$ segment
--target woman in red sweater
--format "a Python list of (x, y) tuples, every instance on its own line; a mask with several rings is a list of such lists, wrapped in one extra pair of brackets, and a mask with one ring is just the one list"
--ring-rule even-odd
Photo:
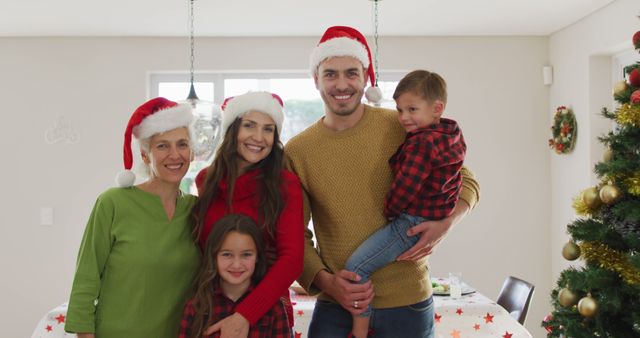
[(202, 248), (214, 224), (225, 215), (232, 213), (244, 214), (252, 218), (264, 233), (269, 270), (248, 296), (236, 306), (236, 312), (211, 326), (204, 334), (209, 334), (219, 330), (222, 338), (246, 338), (250, 328), (280, 299), (284, 301), (291, 327), (293, 323), (293, 316), (288, 287), (301, 274), (303, 265), (303, 244), (304, 238), (302, 192), (298, 178), (284, 168), (283, 146), (279, 138), (284, 117), (282, 101), (277, 95), (265, 92), (251, 92), (226, 99), (223, 105), (222, 129), (225, 133), (212, 164), (197, 175), (196, 182), (200, 196), (193, 210), (194, 222), (194, 236)]

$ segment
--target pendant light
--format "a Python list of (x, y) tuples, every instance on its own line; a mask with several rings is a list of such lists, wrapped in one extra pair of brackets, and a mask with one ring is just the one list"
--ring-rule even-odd
[(199, 99), (196, 93), (194, 85), (195, 42), (194, 33), (194, 0), (188, 0), (190, 5), (189, 19), (190, 37), (190, 90), (186, 100), (182, 102), (192, 106), (195, 118), (194, 133), (194, 160), (199, 161), (208, 161), (213, 155), (221, 136), (221, 113), (220, 106), (208, 101)]

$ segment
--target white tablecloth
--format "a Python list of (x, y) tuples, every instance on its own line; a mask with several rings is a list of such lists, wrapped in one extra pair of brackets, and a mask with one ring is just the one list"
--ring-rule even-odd
[[(456, 299), (446, 296), (434, 296), (436, 338), (461, 338), (465, 337), (476, 338), (487, 338), (491, 337), (502, 338), (532, 338), (531, 334), (503, 308), (482, 294), (475, 292)], [(291, 300), (294, 304), (295, 332), (295, 338), (305, 338), (315, 303), (315, 298), (304, 295), (294, 295)]]
[[(31, 338), (50, 338), (73, 337), (78, 337), (74, 334), (69, 334), (64, 331), (64, 324), (66, 319), (67, 307), (68, 303), (63, 303), (50, 311), (40, 320), (33, 332)], [(315, 304), (315, 297), (292, 294), (292, 301), (294, 308), (295, 325), (294, 330), (296, 338), (306, 337), (306, 333), (308, 329), (310, 321)]]
[[(490, 337), (501, 338), (531, 338), (531, 334), (504, 309), (482, 294), (475, 292), (456, 299), (445, 296), (434, 296), (435, 310), (435, 316), (436, 338), (486, 338)], [(57, 307), (44, 316), (37, 325), (31, 338), (75, 337), (75, 334), (65, 334), (64, 329), (64, 322), (66, 317), (67, 303)], [(315, 304), (315, 298), (307, 295), (297, 295), (293, 293), (292, 301), (294, 309), (295, 324), (294, 328), (295, 338), (306, 338), (309, 324)]]

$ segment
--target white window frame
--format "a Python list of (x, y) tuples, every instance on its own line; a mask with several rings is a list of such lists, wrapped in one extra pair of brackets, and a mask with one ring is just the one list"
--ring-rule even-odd
[[(248, 71), (217, 71), (201, 72), (194, 74), (194, 82), (214, 83), (214, 102), (221, 103), (224, 99), (224, 81), (227, 79), (284, 79), (304, 79), (310, 77), (308, 70), (280, 70), (276, 71), (254, 70)], [(187, 72), (150, 72), (148, 78), (148, 98), (157, 97), (159, 92), (159, 84), (163, 82), (173, 82), (188, 83), (191, 75)], [(394, 70), (392, 71), (382, 71), (378, 79), (384, 81), (398, 81), (408, 72), (403, 70)], [(185, 100), (188, 93), (185, 93)]]

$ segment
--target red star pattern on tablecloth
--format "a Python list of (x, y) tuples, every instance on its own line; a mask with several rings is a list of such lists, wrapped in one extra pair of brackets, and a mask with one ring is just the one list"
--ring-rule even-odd
[(480, 330), (480, 325), (476, 323), (473, 327), (475, 331), (476, 329), (476, 331)]
[(512, 338), (512, 335), (514, 334), (512, 334), (507, 331), (505, 331), (505, 334), (501, 337), (506, 338)]
[(442, 316), (437, 313), (435, 313), (434, 318), (436, 323), (440, 323), (441, 321)]
[(460, 338), (460, 334), (461, 332), (454, 329), (450, 334), (452, 338)]
[(54, 318), (57, 320), (58, 324), (66, 322), (65, 321), (65, 316), (61, 314)]
[(462, 315), (463, 314), (463, 310), (461, 308), (457, 308), (456, 312), (458, 315)]
[(302, 316), (304, 315), (304, 311), (303, 310), (299, 310), (296, 312), (298, 316)]
[(296, 331), (295, 334), (295, 338), (300, 338), (302, 337), (302, 333)]
[(486, 316), (482, 317), (485, 319), (485, 323), (489, 323), (491, 322), (492, 324), (494, 316), (489, 313), (487, 313)]
[(51, 325), (47, 325), (45, 329), (46, 331), (51, 332), (53, 329)]

